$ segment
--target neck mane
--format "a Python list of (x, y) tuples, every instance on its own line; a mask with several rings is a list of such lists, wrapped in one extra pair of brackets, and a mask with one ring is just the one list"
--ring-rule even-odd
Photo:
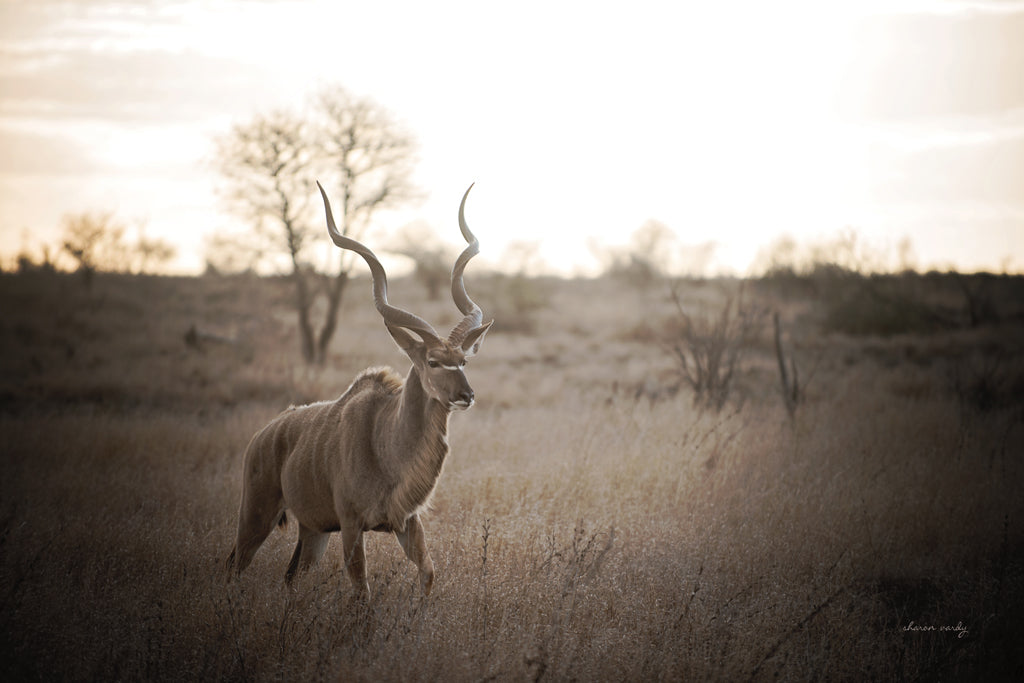
[(407, 375), (404, 385), (398, 396), (398, 404), (387, 445), (389, 470), (397, 479), (388, 503), (387, 518), (392, 527), (401, 530), (405, 528), (405, 519), (427, 505), (442, 470), (449, 448), (447, 438), (448, 419), (451, 409), (427, 395), (423, 388), (418, 372), (414, 366)]

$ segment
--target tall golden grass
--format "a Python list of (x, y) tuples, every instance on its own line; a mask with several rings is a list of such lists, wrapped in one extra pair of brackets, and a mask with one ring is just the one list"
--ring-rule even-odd
[[(273, 533), (241, 580), (225, 583), (222, 566), (233, 539), (243, 450), (251, 434), (288, 403), (338, 396), (358, 369), (375, 363), (407, 367), (359, 285), (351, 289), (330, 364), (319, 370), (300, 366), (285, 284), (273, 280), (99, 277), (87, 294), (67, 275), (1, 276), (0, 441), (4, 448), (0, 498), (0, 669), (5, 680), (858, 680), (1009, 679), (1022, 670), (1024, 400), (1008, 389), (996, 404), (977, 408), (950, 373), (982, 349), (1008, 357), (1003, 373), (1019, 370), (1019, 322), (980, 330), (867, 339), (825, 334), (814, 324), (815, 302), (760, 294), (794, 323), (798, 359), (817, 367), (793, 422), (778, 395), (770, 328), (752, 346), (731, 400), (722, 412), (695, 409), (685, 390), (673, 396), (637, 390), (672, 378), (674, 359), (655, 339), (675, 309), (666, 291), (639, 291), (611, 280), (580, 282), (536, 281), (551, 304), (529, 312), (531, 333), (494, 331), (469, 370), (479, 404), (452, 419), (452, 451), (425, 525), (438, 576), (431, 597), (421, 598), (415, 574), (393, 537), (370, 533), (366, 547), (372, 599), (355, 600), (334, 541), (320, 564), (289, 588), (282, 581), (296, 530)], [(453, 305), (425, 300), (410, 282), (398, 281), (391, 297), (441, 325), (457, 316)], [(685, 302), (724, 302), (726, 285), (712, 283), (681, 290)], [(496, 279), (473, 290), (483, 307), (506, 281)], [(191, 326), (207, 335), (189, 346), (183, 338)]]

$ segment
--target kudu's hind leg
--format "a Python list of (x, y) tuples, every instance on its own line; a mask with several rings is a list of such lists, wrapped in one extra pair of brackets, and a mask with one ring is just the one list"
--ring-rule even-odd
[(434, 576), (433, 564), (426, 547), (424, 529), (417, 515), (414, 515), (407, 520), (405, 532), (395, 532), (397, 538), (407, 557), (418, 567), (421, 586), (424, 595), (429, 595), (431, 590)]
[(300, 523), (299, 528), (299, 537), (285, 576), (286, 583), (291, 583), (296, 573), (300, 571), (304, 571), (317, 562), (323, 555), (326, 550), (330, 536), (330, 534), (313, 531)]
[(246, 489), (243, 493), (243, 498), (239, 514), (239, 521), (236, 542), (227, 562), (229, 571), (233, 568), (236, 575), (241, 574), (251, 562), (256, 552), (273, 529), (276, 524), (284, 524), (284, 503), (280, 491), (263, 492), (268, 495), (254, 495)]

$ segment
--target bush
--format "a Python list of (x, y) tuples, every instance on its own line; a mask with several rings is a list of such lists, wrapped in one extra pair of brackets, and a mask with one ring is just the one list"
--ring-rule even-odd
[(742, 290), (736, 296), (729, 296), (719, 313), (688, 314), (681, 303), (675, 286), (672, 287), (672, 297), (678, 312), (678, 325), (669, 345), (678, 361), (682, 378), (694, 391), (694, 404), (720, 411), (728, 400), (736, 369), (763, 316), (763, 310), (743, 303)]
[(825, 330), (854, 335), (873, 335), (890, 336), (898, 334), (930, 332), (955, 325), (955, 315), (940, 306), (932, 304), (925, 299), (919, 276), (913, 273), (867, 276), (832, 265), (819, 265), (811, 275), (822, 311), (822, 323)]

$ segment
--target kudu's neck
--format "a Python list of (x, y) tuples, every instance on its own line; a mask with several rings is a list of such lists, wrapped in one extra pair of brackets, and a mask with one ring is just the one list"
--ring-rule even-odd
[(388, 431), (387, 448), (384, 465), (394, 476), (392, 493), (387, 504), (387, 519), (391, 527), (398, 530), (404, 529), (406, 519), (427, 504), (441, 472), (448, 452), (447, 427), (450, 409), (428, 396), (414, 367), (407, 376), (394, 417), (395, 422)]
[(391, 434), (398, 438), (394, 445), (399, 451), (398, 456), (404, 459), (419, 455), (423, 450), (434, 451), (440, 448), (443, 452), (437, 453), (442, 459), (447, 451), (447, 431), (450, 408), (431, 398), (424, 389), (417, 368), (413, 366), (406, 377), (403, 389), (399, 397), (399, 403), (396, 415), (397, 424)]

